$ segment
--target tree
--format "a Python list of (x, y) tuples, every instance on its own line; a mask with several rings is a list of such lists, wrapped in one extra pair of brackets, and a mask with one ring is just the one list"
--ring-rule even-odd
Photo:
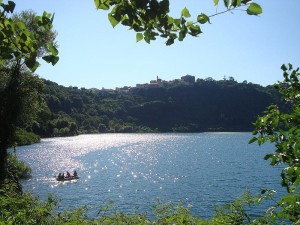
[[(19, 119), (26, 112), (25, 108), (28, 109), (35, 104), (28, 104), (24, 97), (32, 94), (28, 85), (24, 85), (26, 78), (24, 74), (30, 71), (34, 72), (39, 65), (38, 58), (42, 57), (46, 61), (54, 65), (58, 60), (58, 52), (53, 41), (55, 34), (51, 31), (52, 27), (53, 15), (44, 12), (42, 16), (37, 16), (29, 11), (23, 14), (12, 16), (16, 4), (10, 0), (6, 5), (0, 0), (0, 62), (1, 80), (6, 82), (1, 83), (0, 96), (1, 96), (0, 121), (0, 185), (2, 184), (7, 175), (7, 147), (13, 142), (16, 129), (16, 125)], [(34, 90), (38, 90), (38, 86), (32, 79), (30, 83)], [(46, 39), (44, 34), (51, 34)]]
[(256, 128), (253, 132), (254, 136), (249, 143), (256, 142), (261, 145), (267, 142), (274, 144), (275, 152), (266, 155), (264, 159), (270, 160), (272, 166), (279, 165), (284, 165), (281, 174), (282, 182), (282, 186), (286, 187), (288, 194), (283, 197), (278, 203), (276, 208), (273, 208), (269, 211), (275, 221), (276, 218), (283, 219), (287, 219), (296, 224), (299, 224), (300, 220), (300, 207), (299, 203), (300, 195), (300, 127), (300, 83), (299, 79), (300, 75), (299, 68), (293, 69), (293, 65), (289, 64), (287, 66), (283, 64), (281, 68), (283, 71), (284, 81), (276, 83), (275, 87), (282, 96), (282, 100), (285, 102), (285, 106), (280, 108), (278, 105), (270, 105), (264, 113), (264, 115), (260, 116), (255, 123)]
[[(12, 16), (12, 20), (16, 23), (24, 23), (27, 29), (32, 33), (37, 34), (36, 37), (36, 45), (37, 55), (38, 57), (42, 57), (46, 55), (49, 47), (49, 45), (53, 45), (54, 49), (54, 54), (58, 50), (55, 50), (56, 47), (57, 49), (57, 45), (55, 41), (57, 35), (56, 31), (51, 28), (50, 29), (46, 29), (42, 28), (39, 26), (37, 26), (36, 22), (37, 16), (35, 12), (31, 10), (26, 10), (24, 11), (19, 12), (21, 13), (13, 14)], [(46, 15), (50, 17), (50, 14)]]
[[(202, 31), (200, 26), (204, 24), (209, 23), (211, 18), (217, 15), (238, 9), (243, 10), (249, 15), (257, 15), (262, 13), (262, 9), (258, 4), (248, 0), (224, 0), (224, 10), (209, 16), (203, 13), (199, 14), (194, 20), (188, 20), (191, 18), (191, 14), (187, 8), (182, 9), (180, 17), (176, 18), (170, 16), (170, 0), (134, 0), (130, 1), (126, 0), (93, 0), (97, 9), (106, 10), (110, 10), (108, 14), (108, 18), (112, 26), (114, 27), (120, 23), (125, 26), (127, 26), (136, 32), (136, 41), (145, 40), (148, 44), (158, 36), (166, 39), (166, 45), (172, 45), (176, 39), (182, 42), (187, 35), (196, 36), (200, 35)], [(213, 0), (215, 6), (219, 5), (219, 0)]]

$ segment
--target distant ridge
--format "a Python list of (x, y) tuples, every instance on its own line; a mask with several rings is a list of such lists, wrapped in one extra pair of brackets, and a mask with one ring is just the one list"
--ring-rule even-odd
[(194, 132), (217, 131), (249, 131), (253, 129), (252, 124), (270, 103), (280, 103), (278, 94), (271, 86), (263, 87), (259, 85), (245, 82), (239, 83), (232, 78), (218, 81), (210, 78), (196, 80), (193, 76), (188, 75), (184, 77), (191, 80), (185, 82), (182, 78), (176, 82), (164, 82), (157, 77), (156, 81), (149, 84), (139, 88), (117, 88), (113, 90), (101, 89), (103, 90), (72, 87), (64, 87), (53, 82), (44, 80), (45, 86), (44, 97), (46, 104), (44, 108), (40, 110), (38, 118), (32, 128), (33, 132), (43, 137), (64, 136), (75, 135), (83, 133), (95, 133), (118, 132), (122, 133), (143, 132)]

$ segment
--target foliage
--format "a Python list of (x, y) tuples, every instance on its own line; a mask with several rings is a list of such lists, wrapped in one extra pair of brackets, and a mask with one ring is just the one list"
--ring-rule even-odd
[[(52, 32), (52, 26), (53, 16), (45, 12), (40, 16), (36, 16), (36, 14), (31, 12), (25, 12), (18, 15), (12, 16), (15, 6), (14, 1), (8, 1), (7, 4), (0, 0), (0, 66), (1, 78), (0, 94), (1, 98), (0, 115), (0, 187), (7, 175), (7, 148), (14, 142), (16, 129), (17, 125), (27, 126), (27, 119), (34, 117), (34, 110), (26, 110), (35, 108), (38, 99), (37, 94), (40, 86), (28, 71), (35, 71), (39, 65), (38, 58), (42, 57), (46, 61), (55, 65), (58, 60), (58, 52), (55, 46), (54, 40), (56, 32)], [(27, 99), (34, 100), (28, 102)]]
[[(128, 27), (136, 32), (136, 42), (140, 41), (144, 39), (148, 44), (159, 36), (166, 39), (166, 45), (172, 45), (176, 39), (182, 42), (187, 35), (193, 36), (197, 36), (202, 33), (201, 26), (204, 24), (209, 23), (212, 17), (223, 13), (235, 10), (243, 10), (249, 15), (258, 15), (262, 13), (262, 8), (257, 3), (247, 0), (224, 0), (224, 10), (209, 16), (203, 13), (199, 14), (194, 20), (190, 20), (191, 15), (187, 7), (182, 8), (180, 17), (176, 18), (171, 16), (170, 7), (170, 0), (135, 0), (131, 1), (125, 0), (93, 0), (97, 9), (105, 10), (109, 10), (108, 18), (112, 26), (114, 27), (120, 23), (123, 25)], [(214, 5), (219, 6), (219, 0), (214, 0)]]
[(29, 145), (40, 142), (40, 137), (37, 135), (31, 132), (27, 132), (27, 131), (21, 129), (17, 129), (15, 139), (15, 145), (18, 146)]
[[(210, 79), (199, 79), (192, 85), (165, 83), (163, 87), (139, 88), (133, 88), (127, 92), (118, 91), (108, 92), (104, 90), (90, 89), (79, 89), (75, 87), (64, 87), (50, 81), (45, 81), (44, 97), (47, 105), (39, 111), (37, 121), (31, 129), (36, 133), (44, 137), (71, 135), (79, 133), (102, 133), (117, 132), (121, 133), (152, 132), (191, 132), (214, 131), (249, 131), (253, 129), (251, 122), (255, 119), (257, 114), (260, 114), (267, 105), (278, 101), (279, 97), (270, 88), (244, 82), (238, 83), (232, 78), (229, 80), (223, 80), (217, 81)], [(71, 123), (73, 124), (74, 132), (69, 132)]]
[(22, 179), (30, 177), (32, 170), (31, 168), (22, 161), (17, 158), (16, 155), (9, 153), (8, 156), (8, 170), (10, 174), (14, 176), (15, 179)]
[(18, 125), (25, 129), (30, 126), (35, 117), (33, 112), (37, 110), (39, 103), (38, 99), (41, 99), (41, 92), (43, 84), (37, 77), (33, 76), (32, 77), (29, 73), (25, 73), (21, 76), (17, 77), (11, 76), (9, 68), (0, 67), (1, 71), (0, 72), (0, 99), (1, 103), (0, 108), (0, 143), (3, 144), (6, 142), (9, 146), (15, 143), (13, 132), (15, 130), (15, 126)]
[(256, 129), (252, 132), (256, 136), (251, 139), (249, 143), (256, 142), (261, 145), (267, 142), (274, 144), (275, 152), (266, 155), (264, 159), (272, 161), (269, 163), (273, 166), (280, 165), (284, 166), (281, 173), (282, 182), (282, 186), (286, 187), (288, 194), (281, 199), (278, 203), (279, 212), (274, 215), (280, 219), (288, 219), (296, 224), (300, 222), (300, 207), (299, 203), (300, 197), (300, 191), (299, 187), (300, 181), (300, 104), (300, 97), (299, 68), (293, 69), (293, 65), (289, 64), (287, 66), (283, 64), (281, 68), (283, 71), (284, 81), (275, 85), (275, 87), (282, 95), (283, 101), (287, 104), (283, 107), (276, 105), (270, 105), (264, 113), (264, 115), (259, 117), (255, 123)]
[[(31, 26), (36, 28), (34, 30), (30, 30), (22, 20), (16, 19), (15, 20), (10, 16), (13, 12), (15, 8), (15, 3), (9, 0), (7, 4), (0, 2), (1, 6), (0, 11), (0, 38), (1, 42), (0, 47), (0, 64), (3, 64), (5, 60), (12, 60), (10, 59), (18, 60), (22, 59), (24, 63), (27, 67), (33, 71), (39, 66), (37, 59), (41, 46), (41, 38), (47, 31), (51, 30), (52, 26), (53, 17), (49, 13), (44, 12), (42, 16), (35, 16), (31, 18), (34, 19), (34, 24)], [(42, 43), (48, 48), (44, 47), (46, 53), (43, 57), (44, 60), (54, 65), (58, 60), (58, 52), (55, 46), (51, 41), (47, 43)]]
[(13, 188), (7, 185), (7, 186), (0, 190), (0, 224), (51, 224), (51, 216), (53, 212), (54, 206), (58, 202), (49, 195), (48, 201), (43, 202), (34, 197), (30, 194), (20, 194), (15, 192)]
[[(36, 24), (37, 16), (35, 12), (31, 10), (25, 10), (27, 11), (22, 11), (19, 13), (14, 13), (12, 16), (12, 20), (16, 23), (24, 23), (26, 27), (31, 33), (36, 34), (36, 41), (37, 57), (41, 57), (46, 56), (48, 51), (52, 48), (51, 51), (52, 54), (57, 54), (57, 48), (56, 50), (57, 45), (55, 41), (57, 35), (56, 31), (53, 30), (52, 25), (48, 24), (50, 29), (46, 29), (42, 27), (41, 27)], [(53, 16), (51, 19), (50, 14), (43, 14), (47, 17), (52, 20), (53, 20)], [(49, 43), (54, 46), (50, 47)], [(41, 19), (45, 21), (45, 18)], [(58, 58), (54, 61), (58, 60)], [(48, 56), (51, 57), (53, 56)]]
[(177, 204), (169, 203), (164, 204), (158, 199), (157, 203), (152, 207), (153, 215), (141, 214), (137, 212), (130, 214), (120, 212), (112, 203), (99, 207), (99, 212), (97, 218), (90, 218), (86, 207), (73, 210), (57, 211), (59, 205), (59, 201), (56, 197), (49, 195), (45, 201), (41, 201), (29, 194), (19, 193), (15, 191), (15, 186), (10, 184), (0, 189), (0, 224), (79, 224), (91, 224), (95, 225), (112, 224), (154, 224), (161, 225), (176, 224), (180, 225), (187, 224), (203, 225), (236, 224), (273, 224), (272, 219), (272, 214), (268, 212), (259, 216), (254, 216), (249, 213), (249, 209), (258, 205), (263, 201), (272, 199), (272, 192), (268, 191), (256, 196), (254, 196), (247, 192), (242, 196), (231, 203), (216, 207), (216, 213), (211, 219), (205, 220), (190, 214), (190, 206), (184, 207), (181, 202)]
[(242, 196), (234, 200), (233, 202), (218, 206), (215, 207), (216, 216), (212, 220), (218, 223), (223, 224), (268, 224), (264, 222), (271, 220), (270, 219), (270, 214), (263, 212), (263, 209), (260, 210), (262, 214), (258, 215), (254, 215), (250, 213), (251, 209), (253, 210), (255, 207), (259, 207), (264, 201), (271, 205), (270, 201), (274, 202), (273, 196), (276, 191), (267, 190), (263, 190), (261, 194), (255, 195), (251, 195), (250, 191), (246, 191)]
[[(0, 76), (1, 85), (0, 86), (0, 99), (1, 103), (0, 108), (0, 140), (1, 176), (3, 176), (6, 157), (6, 150), (8, 146), (12, 146), (16, 144), (20, 145), (33, 143), (38, 141), (39, 137), (32, 133), (25, 132), (31, 127), (36, 117), (36, 113), (42, 99), (41, 94), (43, 83), (36, 77), (27, 72), (22, 73), (22, 75), (12, 75), (11, 70), (8, 68), (1, 67)], [(15, 128), (19, 125), (19, 129)]]

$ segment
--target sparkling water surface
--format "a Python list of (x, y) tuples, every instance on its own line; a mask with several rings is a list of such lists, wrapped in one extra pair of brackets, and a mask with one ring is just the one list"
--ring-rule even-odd
[[(52, 193), (62, 199), (60, 203), (60, 209), (72, 209), (76, 207), (89, 206), (91, 214), (96, 215), (99, 206), (103, 206), (112, 200), (121, 212), (135, 212), (148, 213), (159, 197), (164, 203), (171, 201), (175, 203), (179, 201), (192, 205), (191, 213), (206, 218), (213, 216), (213, 206), (232, 201), (246, 190), (250, 190), (254, 194), (259, 193), (261, 189), (280, 189), (280, 169), (271, 167), (263, 158), (265, 154), (274, 151), (271, 145), (260, 147), (256, 144), (248, 145), (251, 133), (201, 133), (197, 134), (106, 134), (84, 135), (73, 137), (42, 139), (41, 143), (17, 148), (17, 155), (32, 167), (32, 178), (21, 182), (24, 189), (43, 199), (47, 197), (48, 193)], [(81, 179), (70, 182), (57, 182), (54, 177), (60, 172), (73, 171), (75, 168)]]

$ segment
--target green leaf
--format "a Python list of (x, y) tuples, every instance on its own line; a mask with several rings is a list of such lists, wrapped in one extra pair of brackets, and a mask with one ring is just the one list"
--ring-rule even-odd
[(156, 40), (156, 36), (160, 35), (159, 34), (155, 32), (151, 32), (151, 40)]
[(284, 63), (281, 67), (282, 70), (285, 71), (287, 70), (287, 68), (285, 64)]
[(94, 1), (95, 6), (98, 10), (100, 5), (100, 0), (94, 0)]
[(256, 3), (251, 3), (247, 9), (247, 13), (250, 15), (258, 15), (262, 13), (262, 9), (261, 6)]
[(265, 137), (259, 137), (258, 136), (257, 141), (259, 145), (260, 146), (265, 143), (266, 143), (268, 139)]
[(189, 27), (190, 33), (192, 36), (196, 36), (200, 34), (201, 32), (202, 34), (201, 28), (200, 30), (200, 26), (196, 25), (193, 25)]
[(233, 0), (231, 4), (234, 8), (235, 7), (241, 6), (242, 0)]
[(179, 41), (183, 41), (183, 40), (186, 36), (187, 35), (183, 32), (179, 32), (179, 36), (178, 39)]
[(166, 42), (165, 44), (168, 46), (172, 45), (173, 43), (174, 45), (174, 39), (173, 38), (169, 38)]
[(56, 47), (55, 47), (53, 43), (48, 43), (48, 47), (49, 51), (53, 54), (51, 55), (57, 56), (59, 52), (58, 51)]
[(137, 33), (136, 36), (136, 42), (140, 42), (139, 41), (143, 40), (143, 34), (141, 33)]
[(110, 0), (94, 0), (94, 3), (97, 9), (108, 10), (110, 9)]
[(37, 69), (40, 64), (39, 65), (39, 61), (38, 63), (35, 58), (28, 58), (30, 59), (26, 59), (25, 62), (26, 66), (33, 72)]
[(144, 34), (144, 40), (149, 44), (150, 44), (151, 38), (151, 33), (149, 31), (145, 31)]
[(174, 19), (174, 23), (178, 28), (180, 26), (181, 22), (181, 20), (179, 19)]
[(16, 22), (16, 24), (20, 30), (24, 30), (27, 29), (25, 23), (23, 22)]
[(187, 18), (191, 17), (191, 16), (188, 9), (185, 7), (181, 12), (181, 16)]
[(169, 25), (174, 23), (174, 18), (170, 17), (168, 17), (168, 23)]
[(108, 18), (112, 26), (114, 27), (121, 21), (116, 20), (115, 17), (114, 18), (110, 12), (108, 15)]
[(14, 10), (16, 5), (13, 1), (8, 1), (8, 4), (3, 4), (1, 5), (3, 8), (5, 12), (9, 13), (13, 13)]
[(57, 56), (52, 55), (48, 55), (43, 57), (42, 58), (42, 59), (49, 63), (52, 63), (50, 64), (54, 65), (59, 61), (59, 57)]
[(229, 6), (229, 0), (224, 0), (224, 4), (227, 9)]
[(208, 22), (210, 23), (210, 21), (209, 17), (205, 14), (202, 13), (201, 15), (198, 15), (197, 20), (199, 23), (204, 24)]
[(215, 7), (217, 4), (218, 6), (219, 1), (220, 0), (213, 0), (214, 2)]
[(52, 14), (50, 13), (46, 13), (48, 12), (44, 11), (42, 17), (44, 18), (48, 18), (50, 20), (52, 16)]
[(163, 1), (159, 2), (160, 11), (163, 13), (167, 13), (169, 10), (169, 0), (161, 0)]
[(264, 156), (264, 160), (268, 160), (268, 159), (273, 157), (275, 155), (272, 154), (268, 154)]
[(257, 139), (258, 138), (254, 137), (250, 140), (249, 140), (248, 144), (252, 144), (252, 143), (257, 141)]
[(24, 42), (27, 40), (28, 36), (23, 32), (21, 32), (19, 36), (20, 36), (21, 40)]
[(242, 0), (242, 3), (245, 4), (246, 4), (252, 0)]
[(54, 12), (50, 19), (51, 23), (52, 25), (54, 20), (55, 14)]

